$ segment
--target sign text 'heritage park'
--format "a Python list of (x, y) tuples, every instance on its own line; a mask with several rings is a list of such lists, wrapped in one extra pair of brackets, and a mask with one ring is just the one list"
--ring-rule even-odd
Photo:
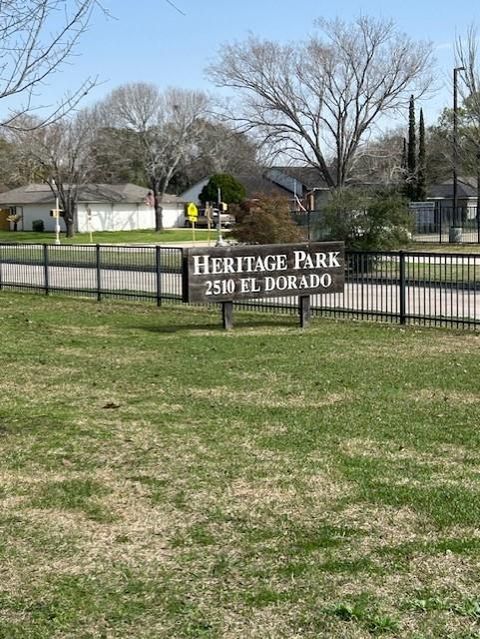
[(326, 243), (297, 244), (281, 245), (249, 245), (208, 248), (193, 248), (185, 250), (183, 264), (183, 297), (185, 302), (194, 303), (224, 303), (249, 299), (291, 296), (297, 296), (302, 299), (314, 295), (339, 292), (343, 291), (345, 271), (344, 243), (339, 242)]

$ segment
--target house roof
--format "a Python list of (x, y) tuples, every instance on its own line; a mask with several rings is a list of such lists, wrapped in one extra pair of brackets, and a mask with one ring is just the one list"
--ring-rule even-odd
[[(249, 198), (259, 194), (274, 195), (280, 195), (290, 197), (296, 191), (301, 196), (303, 189), (312, 190), (315, 188), (327, 188), (325, 182), (316, 170), (309, 167), (271, 167), (273, 168), (261, 169), (256, 173), (244, 174), (233, 174), (234, 178), (243, 185), (246, 191), (246, 197)], [(207, 183), (211, 176), (206, 176), (186, 189), (184, 193)]]
[[(477, 196), (476, 178), (464, 177), (459, 177), (457, 181), (457, 194), (459, 198), (476, 198)], [(453, 180), (447, 180), (441, 183), (433, 185), (429, 188), (428, 195), (430, 199), (453, 199)]]
[(287, 196), (291, 195), (289, 190), (273, 182), (263, 175), (236, 175), (235, 177), (244, 187), (246, 191), (246, 197), (251, 198), (256, 195), (260, 194), (271, 195), (277, 195)]
[[(290, 197), (292, 193), (291, 190), (280, 185), (271, 180), (266, 174), (259, 173), (245, 174), (233, 174), (233, 177), (244, 186), (246, 193), (246, 198), (249, 199), (260, 194), (282, 196)], [(207, 184), (211, 176), (206, 176), (193, 184), (183, 192), (183, 196), (189, 192)]]
[[(121, 203), (143, 203), (150, 189), (127, 183), (125, 184), (87, 184), (79, 187), (77, 202), (83, 202), (94, 203), (98, 202)], [(54, 202), (54, 197), (51, 190), (47, 184), (30, 184), (0, 194), (0, 205), (14, 205), (45, 204)], [(166, 194), (163, 198), (162, 203), (182, 203), (181, 199), (173, 195)]]
[[(305, 190), (324, 189), (328, 189), (327, 183), (319, 170), (313, 167), (307, 166), (275, 166), (265, 172), (268, 178), (275, 181), (282, 175), (291, 179), (304, 186)], [(292, 185), (288, 186), (289, 190), (292, 190)]]

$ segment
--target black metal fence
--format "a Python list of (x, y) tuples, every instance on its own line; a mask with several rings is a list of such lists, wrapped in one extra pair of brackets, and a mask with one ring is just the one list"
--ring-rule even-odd
[(312, 241), (326, 241), (330, 239), (329, 232), (325, 220), (325, 213), (317, 210), (315, 211), (292, 211), (291, 216), (294, 222), (302, 229), (305, 239)]
[[(409, 252), (347, 252), (347, 266), (343, 293), (312, 296), (312, 312), (318, 316), (354, 318), (402, 323), (475, 328), (480, 327), (480, 254)], [(58, 293), (86, 296), (99, 300), (110, 298), (145, 300), (161, 305), (162, 301), (182, 302), (182, 248), (163, 247), (84, 245), (0, 244), (0, 289), (37, 291), (48, 295)], [(277, 298), (238, 303), (237, 306), (246, 309), (298, 314), (298, 299), (294, 297)]]
[[(340, 293), (311, 296), (312, 314), (325, 317), (373, 320), (404, 324), (411, 323), (426, 325), (480, 328), (480, 255), (464, 254), (437, 254), (425, 252), (401, 252), (363, 252), (347, 253), (347, 265), (344, 291)], [(278, 298), (273, 300), (257, 301), (241, 304), (244, 308), (268, 310), (275, 312), (297, 313), (297, 298)]]
[(480, 327), (480, 255), (451, 253), (439, 254), (423, 252), (352, 253), (348, 255), (348, 270), (343, 294), (319, 296), (316, 305), (317, 314), (336, 317), (343, 316), (356, 318), (373, 319), (393, 322), (455, 327)]
[(40, 290), (48, 295), (57, 292), (92, 297), (99, 300), (112, 297), (151, 300), (160, 305), (163, 300), (181, 300), (182, 295), (180, 271), (181, 267), (182, 249), (177, 247), (143, 246), (15, 244), (5, 243), (0, 245), (0, 288), (19, 290)]
[[(429, 243), (445, 243), (480, 244), (480, 217), (477, 213), (477, 206), (472, 204), (463, 204), (458, 206), (455, 213), (452, 206), (446, 205), (442, 202), (411, 203), (412, 231), (412, 238), (414, 242)], [(324, 211), (295, 211), (291, 213), (292, 220), (302, 229), (306, 240), (314, 241), (326, 241), (331, 239), (331, 233), (327, 225)]]
[[(427, 207), (420, 207), (412, 211), (413, 221), (413, 240), (419, 242), (448, 243), (480, 243), (480, 218), (477, 214), (477, 207), (473, 205), (459, 206), (454, 214), (453, 207), (443, 206), (437, 206)], [(460, 231), (452, 231), (456, 228)]]

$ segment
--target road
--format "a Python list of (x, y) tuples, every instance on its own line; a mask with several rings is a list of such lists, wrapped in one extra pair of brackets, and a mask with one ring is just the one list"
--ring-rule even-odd
[[(427, 286), (416, 285), (406, 287), (406, 316), (422, 318), (426, 316), (440, 320), (451, 319), (480, 320), (480, 291), (457, 289), (453, 287)], [(376, 314), (388, 314), (397, 315), (400, 311), (400, 287), (394, 284), (382, 283), (347, 283), (343, 293), (312, 296), (312, 308), (326, 308)], [(156, 297), (157, 275), (153, 272), (108, 269), (101, 272), (100, 289), (103, 293), (131, 293)], [(49, 287), (53, 289), (91, 294), (97, 294), (97, 272), (95, 268), (54, 266), (48, 268)], [(44, 266), (13, 264), (4, 263), (1, 267), (1, 280), (4, 287), (45, 288)], [(181, 275), (177, 273), (161, 274), (160, 281), (162, 295), (181, 299)], [(278, 298), (253, 301), (252, 305), (272, 305), (295, 306), (298, 300), (293, 297)]]

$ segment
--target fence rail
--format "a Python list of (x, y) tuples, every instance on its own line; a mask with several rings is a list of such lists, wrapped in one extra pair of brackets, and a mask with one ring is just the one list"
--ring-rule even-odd
[[(348, 252), (344, 292), (312, 296), (312, 312), (318, 316), (359, 318), (390, 322), (480, 328), (480, 254), (410, 252)], [(50, 295), (58, 292), (89, 297), (99, 300), (113, 298), (144, 300), (161, 305), (163, 301), (182, 302), (182, 249), (177, 247), (149, 246), (8, 244), (0, 244), (0, 289), (37, 291)], [(298, 299), (294, 297), (279, 297), (273, 299), (255, 300), (235, 304), (245, 309), (298, 314)]]
[(453, 207), (443, 205), (426, 208), (420, 207), (412, 210), (413, 222), (414, 229), (413, 234), (414, 241), (421, 242), (448, 243), (452, 242), (452, 228), (460, 229), (460, 234), (455, 234), (455, 242), (468, 243), (480, 243), (480, 216), (477, 215), (477, 209), (476, 205), (469, 205), (459, 206), (454, 213)]
[(178, 276), (181, 268), (182, 249), (177, 247), (88, 245), (6, 244), (0, 244), (0, 288), (21, 290), (19, 289), (41, 290), (47, 295), (56, 292), (78, 294), (99, 299), (113, 297), (151, 300), (160, 305), (163, 300), (182, 300), (181, 280)]

